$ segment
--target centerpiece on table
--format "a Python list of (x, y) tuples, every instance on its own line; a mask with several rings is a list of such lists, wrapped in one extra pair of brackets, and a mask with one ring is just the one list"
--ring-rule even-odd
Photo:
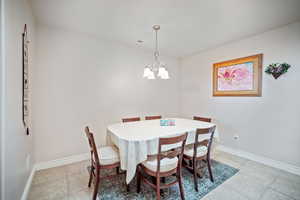
[(173, 119), (161, 119), (160, 122), (160, 126), (175, 126), (175, 120)]

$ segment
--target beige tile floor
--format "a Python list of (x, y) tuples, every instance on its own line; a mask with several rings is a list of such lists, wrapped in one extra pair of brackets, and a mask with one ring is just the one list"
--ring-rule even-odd
[[(238, 173), (229, 179), (224, 183), (205, 196), (202, 200), (300, 200), (300, 177), (292, 174), (245, 159), (226, 153), (217, 150), (214, 154), (214, 159), (240, 169)], [(88, 175), (86, 168), (88, 161), (84, 161), (77, 163), (68, 165), (39, 171), (35, 174), (29, 196), (28, 200), (90, 200), (91, 196), (92, 190), (87, 187)]]

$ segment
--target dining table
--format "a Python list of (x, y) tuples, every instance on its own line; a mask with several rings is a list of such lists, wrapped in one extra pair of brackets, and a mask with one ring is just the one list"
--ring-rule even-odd
[[(181, 134), (188, 133), (186, 143), (186, 145), (191, 144), (195, 142), (195, 134), (197, 129), (202, 128), (210, 128), (216, 124), (212, 123), (182, 118), (166, 118), (172, 120), (176, 123), (171, 126), (161, 126), (160, 119), (156, 120), (146, 120), (131, 122), (122, 123), (118, 123), (112, 124), (107, 127), (107, 137), (108, 141), (114, 145), (119, 149), (120, 161), (120, 165), (121, 169), (126, 171), (126, 183), (130, 183), (130, 181), (134, 178), (137, 166), (141, 163), (147, 160), (148, 156), (154, 155), (158, 153), (159, 138), (170, 137), (175, 136)], [(173, 145), (168, 145), (162, 150), (165, 151), (178, 147), (181, 144), (177, 144)], [(199, 136), (199, 141), (209, 139), (211, 134), (204, 134)], [(219, 134), (217, 128), (216, 129), (214, 134), (214, 138), (219, 138)]]

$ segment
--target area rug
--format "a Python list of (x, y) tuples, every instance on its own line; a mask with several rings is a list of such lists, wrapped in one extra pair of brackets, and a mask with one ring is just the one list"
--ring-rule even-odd
[[(202, 171), (203, 177), (198, 179), (198, 186), (199, 192), (195, 192), (194, 185), (193, 176), (190, 172), (183, 168), (183, 180), (185, 199), (192, 200), (198, 200), (217, 187), (238, 172), (239, 170), (217, 161), (212, 160), (212, 169), (214, 177), (214, 182), (210, 181), (207, 169), (205, 167)], [(130, 192), (126, 191), (125, 181), (125, 177), (126, 176), (122, 175), (115, 178), (102, 180), (100, 184), (99, 191), (98, 195), (100, 200), (145, 200), (156, 199), (156, 195), (154, 190), (149, 186), (145, 184), (141, 184), (141, 192), (138, 194), (136, 191), (136, 179), (132, 180), (130, 184)], [(163, 190), (163, 196), (161, 196), (161, 199), (166, 200), (171, 200), (180, 199), (179, 187), (177, 183), (171, 187)], [(174, 177), (170, 177), (169, 180), (170, 181), (174, 179)], [(105, 172), (108, 173), (114, 173), (112, 172)], [(166, 179), (168, 184), (168, 177), (167, 179)]]

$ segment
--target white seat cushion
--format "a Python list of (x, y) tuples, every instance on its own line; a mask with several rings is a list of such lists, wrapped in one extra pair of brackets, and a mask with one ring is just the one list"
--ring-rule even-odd
[[(201, 145), (203, 146), (198, 146), (197, 150), (197, 154), (196, 157), (200, 157), (206, 155), (208, 150), (207, 146)], [(194, 146), (192, 145), (193, 146), (185, 147), (184, 151), (184, 155), (186, 155), (192, 157), (193, 157), (194, 153)]]
[(113, 146), (105, 146), (97, 149), (99, 158), (100, 160), (100, 165), (108, 165), (116, 163), (120, 161), (118, 149)]
[[(176, 157), (172, 158), (165, 158), (160, 161), (160, 172), (166, 172), (171, 170), (177, 168), (178, 160), (178, 158)], [(157, 158), (155, 157), (151, 159), (149, 159), (147, 160), (142, 163), (143, 166), (152, 171), (156, 172), (157, 168)]]

